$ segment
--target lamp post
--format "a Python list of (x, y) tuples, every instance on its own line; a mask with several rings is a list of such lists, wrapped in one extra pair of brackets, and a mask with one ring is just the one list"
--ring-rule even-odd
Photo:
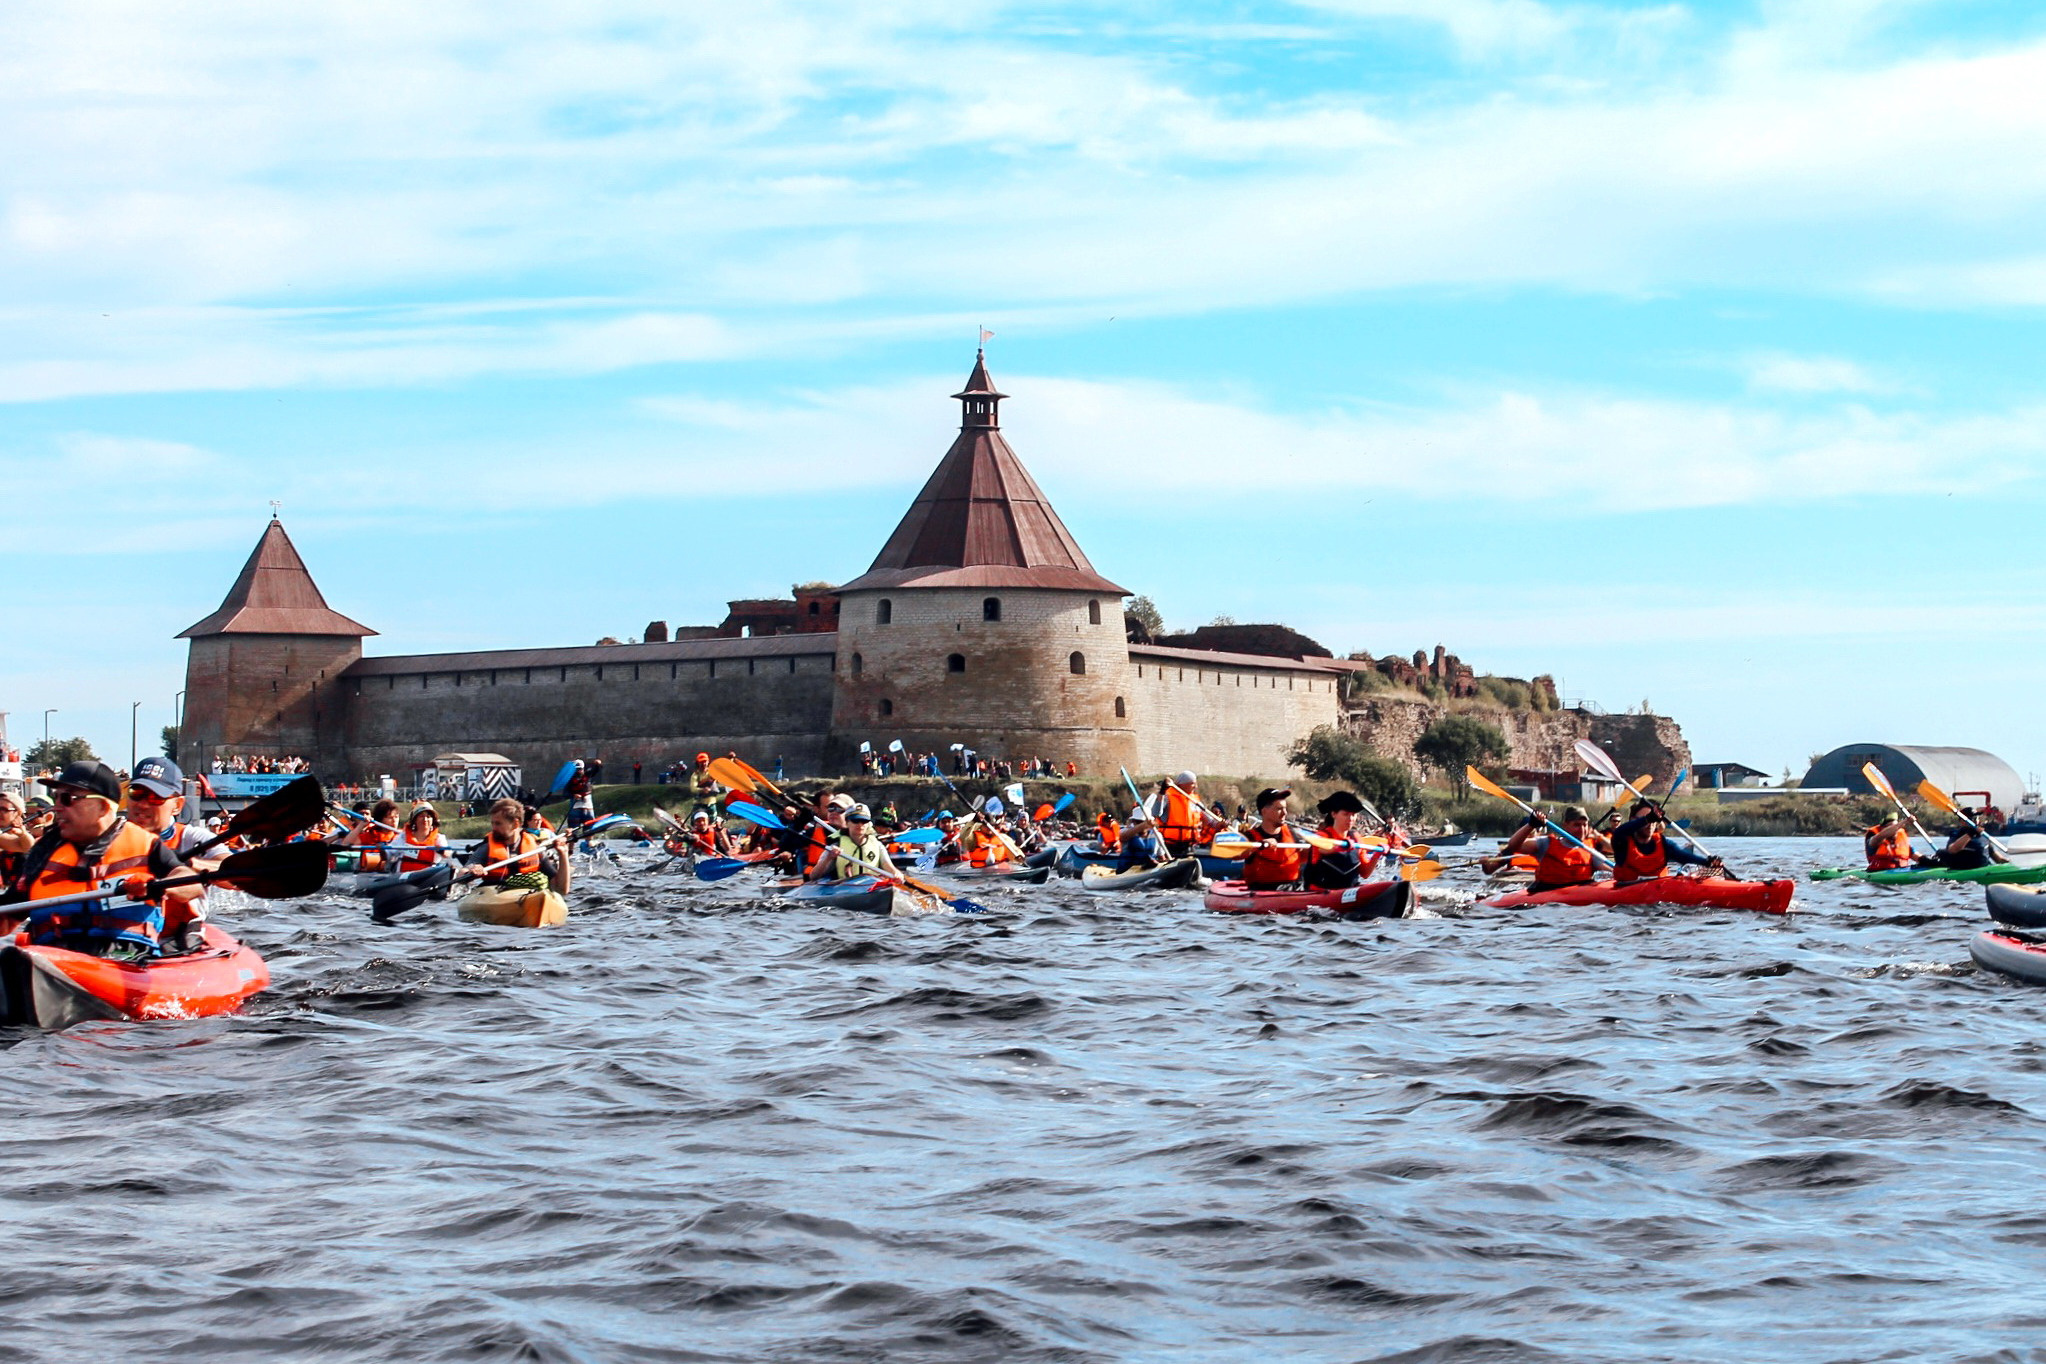
[(49, 708), (44, 711), (44, 725), (43, 738), (47, 756), (47, 748), (50, 738), (49, 720), (51, 715), (58, 713), (58, 708)]
[(138, 758), (138, 724), (140, 700), (131, 703), (131, 760), (129, 769), (130, 775), (134, 772)]

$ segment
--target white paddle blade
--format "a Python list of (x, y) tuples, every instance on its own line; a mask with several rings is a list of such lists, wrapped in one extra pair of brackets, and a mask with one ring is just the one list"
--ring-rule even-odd
[(1589, 768), (1608, 780), (1624, 783), (1625, 779), (1616, 762), (1594, 743), (1588, 739), (1579, 739), (1573, 746), (1578, 756)]

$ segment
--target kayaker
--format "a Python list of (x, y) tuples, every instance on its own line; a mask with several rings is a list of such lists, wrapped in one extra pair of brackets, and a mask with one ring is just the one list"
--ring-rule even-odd
[(0, 891), (12, 884), (35, 837), (27, 827), (25, 802), (11, 791), (0, 790)]
[(360, 823), (344, 840), (348, 845), (363, 848), (382, 848), (398, 838), (399, 809), (396, 800), (389, 798), (380, 798), (368, 807), (366, 814), (367, 822)]
[(968, 860), (973, 867), (986, 867), (1000, 865), (1014, 860), (1014, 856), (992, 816), (978, 816), (967, 833), (964, 845)]
[(1114, 870), (1118, 873), (1160, 866), (1172, 859), (1171, 855), (1155, 824), (1146, 811), (1138, 806), (1123, 827)]
[(1298, 884), (1304, 867), (1307, 848), (1291, 827), (1287, 803), (1292, 788), (1268, 788), (1259, 792), (1255, 800), (1258, 821), (1245, 831), (1244, 837), (1254, 845), (1242, 861), (1242, 878), (1250, 890), (1288, 889)]
[[(13, 881), (0, 896), (0, 904), (17, 904), (76, 893), (109, 882), (126, 883), (129, 893), (141, 893), (148, 882), (182, 870), (184, 863), (153, 834), (133, 823), (119, 807), (123, 786), (114, 769), (94, 759), (68, 764), (56, 777), (44, 779), (56, 802), (52, 826), (28, 851)], [(143, 960), (166, 951), (182, 951), (199, 935), (204, 916), (197, 903), (200, 887), (183, 885), (161, 892), (153, 899), (109, 898), (39, 910), (28, 907), (24, 929), (31, 944), (52, 945), (118, 960)]]
[(1189, 770), (1179, 772), (1165, 785), (1162, 793), (1164, 804), (1159, 831), (1174, 857), (1184, 857), (1193, 846), (1209, 841), (1213, 832), (1206, 808), (1198, 793), (1195, 774)]
[(956, 864), (966, 857), (960, 834), (959, 819), (947, 810), (942, 810), (937, 817), (936, 826), (945, 837), (931, 849), (934, 866)]
[(523, 809), (523, 827), (529, 832), (541, 837), (545, 837), (555, 832), (555, 826), (548, 820), (537, 806), (525, 805)]
[[(571, 885), (570, 859), (557, 847), (524, 827), (525, 805), (515, 798), (502, 798), (493, 803), (489, 811), (490, 832), (472, 848), (465, 858), (469, 864), (456, 874), (456, 880), (478, 879), (484, 884), (510, 890), (552, 890), (565, 897)], [(505, 867), (494, 866), (508, 858), (518, 858)]]
[(1663, 876), (1671, 863), (1705, 868), (1711, 875), (1723, 875), (1725, 870), (1719, 859), (1709, 856), (1682, 842), (1671, 842), (1665, 836), (1667, 818), (1663, 809), (1652, 801), (1641, 799), (1630, 808), (1628, 819), (1613, 831), (1610, 841), (1615, 865), (1614, 878), (1618, 885)]
[(1099, 851), (1106, 854), (1115, 854), (1119, 849), (1121, 831), (1111, 812), (1104, 810), (1098, 815), (1095, 823), (1096, 831), (1096, 845)]
[(574, 760), (574, 772), (564, 787), (570, 803), (564, 823), (571, 829), (595, 819), (593, 799), (593, 779), (585, 763), (581, 760)]
[(127, 802), (130, 821), (155, 835), (186, 864), (199, 869), (210, 870), (218, 865), (220, 856), (194, 857), (190, 850), (212, 837), (203, 826), (177, 823), (176, 817), (184, 807), (183, 775), (176, 765), (166, 758), (152, 756), (139, 762), (128, 784)]
[(844, 812), (856, 803), (848, 796), (823, 787), (814, 795), (812, 806), (800, 811), (801, 818), (793, 822), (780, 836), (781, 846), (790, 858), (791, 869), (808, 880), (821, 861), (826, 847), (843, 829)]
[(1301, 874), (1302, 884), (1311, 889), (1343, 889), (1361, 884), (1376, 867), (1382, 853), (1365, 853), (1357, 843), (1356, 818), (1364, 811), (1361, 799), (1350, 791), (1337, 791), (1316, 804), (1323, 821), (1315, 831), (1320, 838), (1338, 841), (1343, 846), (1333, 849), (1310, 847), (1306, 853), (1306, 863)]
[(731, 838), (723, 824), (713, 820), (709, 811), (698, 809), (692, 816), (689, 834), (689, 848), (693, 855), (707, 857), (730, 857), (735, 855)]
[(54, 818), (54, 808), (52, 802), (45, 797), (38, 796), (29, 798), (24, 806), (26, 827), (32, 835), (39, 837), (52, 826)]
[(406, 822), (403, 835), (389, 845), (390, 852), (399, 857), (398, 872), (410, 872), (423, 870), (431, 866), (448, 846), (447, 841), (440, 831), (440, 819), (432, 804), (421, 803), (413, 809)]
[(1907, 869), (1915, 865), (1907, 822), (1901, 813), (1883, 822), (1869, 827), (1864, 833), (1864, 843), (1868, 871)]
[(902, 876), (890, 858), (882, 841), (874, 831), (872, 815), (866, 804), (854, 804), (844, 813), (843, 827), (829, 844), (809, 880), (834, 880), (866, 875), (877, 875), (898, 879)]
[(1529, 888), (1533, 893), (1593, 882), (1597, 863), (1594, 853), (1610, 855), (1610, 847), (1604, 838), (1592, 830), (1587, 812), (1575, 805), (1566, 807), (1559, 824), (1570, 839), (1546, 833), (1547, 821), (1536, 812), (1501, 848), (1503, 858), (1523, 853), (1536, 857), (1535, 878)]
[[(1996, 860), (1986, 839), (1971, 826), (1965, 824), (1952, 833), (1936, 859), (1939, 865), (1950, 870), (1973, 870), (1994, 865)], [(1975, 818), (1975, 811), (1970, 807), (1961, 812), (1970, 819)]]

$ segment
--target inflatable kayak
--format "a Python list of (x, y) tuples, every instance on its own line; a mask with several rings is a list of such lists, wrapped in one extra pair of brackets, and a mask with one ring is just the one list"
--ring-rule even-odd
[(1205, 894), (1205, 907), (1220, 912), (1246, 914), (1279, 914), (1324, 913), (1348, 919), (1405, 917), (1412, 899), (1412, 884), (1404, 881), (1380, 881), (1338, 890), (1250, 890), (1242, 880), (1216, 881)]
[(783, 887), (779, 892), (790, 900), (828, 903), (834, 907), (865, 913), (887, 916), (893, 913), (898, 888), (894, 882), (871, 876), (863, 876), (840, 880), (799, 883)]
[(1112, 870), (1117, 859), (1116, 854), (1102, 852), (1096, 844), (1070, 843), (1060, 849), (1054, 864), (1057, 874), (1063, 877), (1080, 877), (1088, 867), (1103, 867)]
[(2025, 928), (2046, 928), (2046, 894), (2023, 886), (2004, 884), (1992, 884), (1984, 888), (1989, 917), (1999, 923)]
[(1944, 881), (1983, 884), (2046, 884), (2046, 866), (2026, 867), (2002, 864), (1959, 870), (1937, 867), (1911, 868), (1877, 871), (1849, 868), (1818, 869), (1809, 873), (1810, 879), (1816, 881), (1859, 879), (1875, 884), (1894, 885)]
[(1012, 861), (977, 867), (965, 862), (956, 862), (936, 868), (937, 874), (964, 879), (980, 879), (1032, 885), (1044, 884), (1050, 879), (1053, 868), (1049, 865), (1030, 867)]
[(128, 964), (56, 947), (13, 945), (0, 949), (0, 1020), (57, 1030), (90, 1020), (154, 1020), (198, 1018), (228, 1012), (269, 985), (269, 973), (260, 955), (218, 927), (208, 923), (204, 930), (204, 947), (198, 952)]
[(1201, 878), (1201, 866), (1196, 858), (1186, 857), (1155, 866), (1118, 873), (1106, 866), (1089, 866), (1083, 870), (1080, 878), (1081, 888), (1086, 891), (1105, 892), (1145, 889), (1183, 889), (1193, 887)]
[(563, 897), (551, 890), (537, 889), (520, 890), (497, 888), (481, 888), (466, 895), (457, 902), (458, 916), (464, 921), (494, 925), (532, 928), (565, 924), (569, 908)]
[(2028, 934), (1993, 930), (1980, 933), (1970, 942), (1970, 956), (1977, 965), (2031, 983), (2046, 984), (2046, 943)]
[(1557, 904), (1595, 906), (1664, 905), (1751, 910), (1770, 913), (1787, 913), (1796, 884), (1792, 880), (1750, 881), (1673, 875), (1657, 877), (1622, 885), (1607, 881), (1540, 892), (1516, 891), (1494, 896), (1480, 902), (1488, 906), (1503, 908)]

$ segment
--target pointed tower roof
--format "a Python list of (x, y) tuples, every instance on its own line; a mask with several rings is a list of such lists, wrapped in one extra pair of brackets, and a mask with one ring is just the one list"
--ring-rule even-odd
[(1098, 574), (997, 427), (1000, 394), (987, 373), (983, 351), (958, 398), (962, 404), (962, 430), (868, 570), (839, 591), (900, 587), (1025, 587), (1098, 592), (1126, 597), (1129, 592)]
[(184, 638), (232, 634), (319, 635), (364, 637), (378, 633), (330, 609), (278, 519), (273, 517), (219, 609), (178, 636)]

